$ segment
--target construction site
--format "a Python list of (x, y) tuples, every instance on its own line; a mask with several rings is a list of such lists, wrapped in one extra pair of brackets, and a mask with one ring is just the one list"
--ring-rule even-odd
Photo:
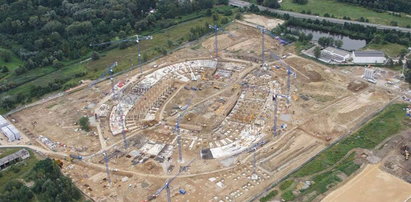
[[(20, 130), (22, 138), (18, 144), (41, 148), (44, 153), (61, 160), (63, 173), (71, 178), (82, 191), (96, 201), (200, 201), (246, 201), (265, 190), (268, 186), (279, 181), (323, 150), (360, 126), (389, 104), (398, 101), (404, 93), (405, 85), (397, 79), (397, 72), (369, 67), (350, 67), (346, 68), (330, 67), (298, 55), (293, 44), (288, 44), (279, 37), (270, 35), (268, 30), (283, 22), (255, 15), (245, 15), (244, 20), (233, 22), (222, 31), (216, 26), (209, 26), (215, 32), (192, 46), (185, 47), (129, 72), (97, 82), (92, 82), (88, 85), (65, 95), (11, 114), (6, 117)], [(90, 131), (81, 130), (77, 120), (87, 116), (90, 123)], [(4, 141), (2, 145), (16, 144)], [(377, 82), (370, 83), (369, 76)], [(114, 60), (111, 69), (117, 65)]]

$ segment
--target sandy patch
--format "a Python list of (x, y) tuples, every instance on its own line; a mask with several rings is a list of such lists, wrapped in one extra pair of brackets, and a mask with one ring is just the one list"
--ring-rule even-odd
[(360, 173), (341, 187), (336, 190), (332, 192), (321, 201), (324, 202), (349, 201), (374, 202), (388, 202), (386, 201), (394, 202), (401, 202), (405, 201), (411, 197), (411, 184), (408, 183), (394, 176), (379, 169), (379, 164), (375, 165), (367, 165), (365, 169)]
[(248, 14), (244, 15), (244, 21), (259, 25), (263, 26), (270, 30), (274, 28), (278, 25), (283, 23), (284, 21), (279, 19), (269, 18), (262, 16), (254, 14)]

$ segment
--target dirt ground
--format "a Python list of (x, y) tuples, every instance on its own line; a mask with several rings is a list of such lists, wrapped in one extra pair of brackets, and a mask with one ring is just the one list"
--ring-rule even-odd
[(248, 22), (263, 26), (270, 30), (274, 28), (278, 25), (284, 23), (284, 21), (279, 19), (265, 18), (267, 17), (257, 15), (255, 14), (247, 14), (243, 16), (243, 20), (247, 22)]
[[(16, 121), (16, 126), (32, 139), (32, 144), (48, 148), (39, 141), (40, 134), (59, 144), (54, 150), (71, 154), (79, 154), (87, 157), (80, 162), (65, 161), (63, 172), (69, 175), (80, 189), (97, 201), (136, 201), (145, 200), (158, 189), (191, 159), (195, 159), (188, 169), (172, 182), (171, 191), (173, 201), (244, 201), (263, 191), (267, 186), (287, 175), (340, 137), (346, 134), (388, 103), (396, 96), (395, 91), (369, 84), (362, 84), (361, 77), (362, 72), (360, 68), (345, 69), (332, 68), (298, 56), (293, 54), (293, 45), (283, 47), (274, 39), (266, 37), (266, 53), (268, 64), (266, 69), (260, 68), (261, 48), (261, 34), (255, 27), (239, 23), (233, 23), (225, 29), (230, 33), (220, 33), (218, 37), (221, 57), (216, 68), (198, 76), (202, 79), (176, 84), (174, 91), (156, 106), (156, 119), (153, 125), (131, 130), (124, 135), (128, 138), (128, 148), (123, 147), (123, 139), (121, 135), (113, 136), (110, 131), (108, 116), (99, 118), (99, 124), (93, 123), (90, 132), (81, 131), (76, 123), (81, 116), (93, 117), (95, 107), (104, 103), (110, 111), (118, 101), (109, 98), (110, 82), (104, 81), (92, 88), (87, 88), (21, 111), (11, 115)], [(241, 130), (248, 128), (258, 128), (266, 143), (254, 153), (246, 152), (230, 157), (218, 159), (201, 159), (200, 154), (202, 149), (219, 147), (234, 141), (244, 145), (245, 140), (239, 140)], [(143, 66), (143, 73), (147, 74), (165, 66), (195, 59), (212, 59), (215, 37), (211, 36), (199, 42), (190, 44), (175, 52)], [(290, 78), (290, 102), (283, 98), (278, 100), (278, 135), (273, 137), (274, 114), (273, 91), (269, 86), (274, 86), (276, 93), (287, 94), (287, 68), (269, 57), (270, 52), (289, 55), (285, 61), (297, 75)], [(129, 153), (140, 150), (146, 141), (173, 147), (171, 155), (163, 161), (152, 156), (143, 162), (136, 163)], [(182, 113), (182, 108), (190, 98), (192, 102), (180, 124), (183, 156), (184, 163), (176, 162), (178, 158), (175, 127), (177, 116)], [(139, 70), (135, 70), (117, 77), (115, 81), (124, 81), (129, 85), (124, 92), (131, 92), (131, 87), (139, 81)], [(245, 19), (251, 22), (261, 23), (268, 27), (281, 22), (254, 15), (246, 15)], [(109, 165), (113, 184), (109, 185), (104, 166), (102, 151), (110, 156)], [(134, 122), (136, 107), (126, 118), (127, 124), (142, 124), (141, 119)], [(165, 190), (157, 201), (165, 201)], [(177, 193), (181, 189), (188, 191), (185, 195)], [(250, 179), (253, 174), (258, 175), (257, 179)], [(252, 166), (255, 153), (256, 167)], [(277, 64), (281, 69), (274, 68)]]
[(378, 164), (374, 165), (370, 164), (363, 168), (365, 169), (341, 187), (336, 190), (332, 192), (322, 200), (323, 202), (346, 201), (381, 202), (391, 201), (394, 202), (400, 202), (409, 201), (411, 198), (411, 184), (408, 183), (394, 176), (379, 169), (380, 165)]

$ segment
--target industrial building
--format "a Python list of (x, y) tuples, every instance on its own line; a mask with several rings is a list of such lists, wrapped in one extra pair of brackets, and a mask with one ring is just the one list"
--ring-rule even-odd
[(30, 157), (30, 153), (25, 149), (22, 149), (14, 153), (0, 159), (0, 170), (2, 170), (14, 163), (28, 158)]
[(8, 139), (9, 142), (12, 142), (16, 140), (20, 140), (21, 138), (20, 132), (18, 131), (16, 127), (8, 122), (4, 117), (0, 115), (0, 129), (1, 133), (5, 135)]
[(353, 63), (360, 64), (383, 64), (386, 62), (386, 58), (384, 52), (380, 51), (370, 50), (366, 51), (354, 51), (352, 54)]
[(334, 63), (332, 62), (339, 63), (343, 63), (347, 61), (350, 57), (350, 53), (346, 51), (332, 47), (327, 47), (321, 51), (321, 57), (318, 59), (320, 60), (327, 63)]

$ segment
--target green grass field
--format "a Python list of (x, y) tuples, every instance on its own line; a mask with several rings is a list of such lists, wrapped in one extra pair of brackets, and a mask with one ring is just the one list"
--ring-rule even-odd
[(384, 51), (383, 52), (390, 57), (396, 57), (400, 55), (401, 50), (406, 49), (407, 49), (407, 47), (403, 45), (390, 43), (384, 44), (378, 44), (370, 43), (363, 49), (368, 49)]
[[(286, 200), (295, 198), (288, 192), (293, 191), (286, 188), (288, 184), (292, 184), (297, 179), (304, 179), (308, 178), (315, 183), (305, 190), (297, 190), (301, 193), (296, 196), (305, 201), (310, 201), (320, 194), (325, 192), (342, 181), (340, 175), (350, 176), (361, 167), (354, 163), (355, 157), (355, 153), (348, 154), (348, 152), (355, 148), (359, 148), (374, 149), (376, 146), (387, 138), (398, 133), (403, 129), (407, 127), (406, 124), (409, 120), (405, 115), (404, 107), (406, 107), (406, 104), (395, 104), (390, 105), (369, 122), (362, 126), (359, 130), (323, 151), (317, 156), (299, 169), (274, 188), (274, 192), (277, 193), (277, 189), (288, 190), (281, 195)], [(267, 201), (274, 197), (268, 197), (270, 193), (259, 201)]]
[(354, 5), (343, 3), (337, 2), (334, 0), (309, 0), (307, 4), (303, 5), (292, 3), (292, 0), (283, 0), (281, 4), (281, 9), (286, 10), (291, 10), (297, 12), (307, 11), (311, 11), (311, 14), (318, 14), (322, 16), (327, 13), (333, 15), (337, 18), (342, 18), (345, 16), (351, 17), (351, 20), (357, 19), (361, 17), (367, 18), (370, 23), (390, 25), (391, 21), (394, 21), (398, 23), (398, 26), (406, 27), (407, 25), (411, 25), (411, 18), (406, 16), (404, 13), (401, 17), (394, 16), (387, 13), (381, 13), (362, 7)]

